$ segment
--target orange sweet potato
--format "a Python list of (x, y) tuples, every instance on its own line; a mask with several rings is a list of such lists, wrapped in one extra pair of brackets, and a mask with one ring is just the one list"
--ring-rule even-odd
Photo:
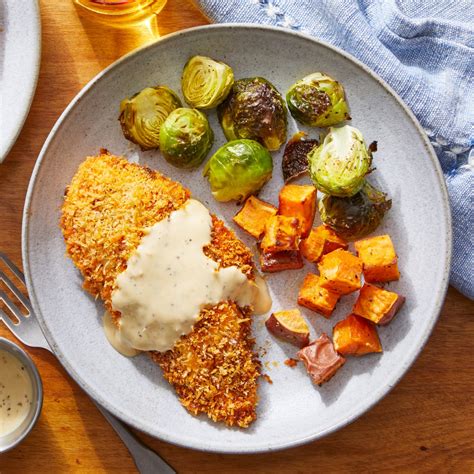
[(326, 289), (342, 295), (348, 294), (360, 289), (361, 285), (362, 263), (359, 258), (348, 251), (342, 249), (338, 249), (323, 256), (318, 265), (320, 276), (320, 286)]
[(340, 295), (324, 288), (320, 287), (319, 282), (320, 278), (316, 275), (311, 273), (306, 276), (302, 286), (300, 289), (298, 297), (298, 304), (308, 308), (321, 314), (327, 318), (330, 317), (339, 299)]
[(266, 222), (265, 229), (265, 233), (260, 245), (261, 248), (264, 253), (269, 253), (285, 251), (299, 251), (299, 242), (301, 233), (298, 219), (295, 217), (276, 215), (269, 218)]
[(400, 276), (397, 263), (397, 256), (393, 244), (389, 235), (383, 235), (360, 240), (355, 242), (355, 248), (357, 253), (363, 264), (364, 277), (367, 282), (384, 282), (398, 280)]
[(303, 260), (299, 251), (290, 251), (272, 252), (261, 252), (260, 257), (260, 264), (262, 272), (271, 273), (285, 270), (300, 269), (304, 266)]
[(333, 338), (335, 350), (343, 355), (354, 355), (359, 356), (374, 352), (377, 353), (382, 352), (382, 348), (375, 325), (371, 322), (354, 314), (351, 314), (343, 320), (337, 323), (333, 329)]
[(339, 248), (346, 250), (349, 245), (330, 228), (324, 225), (322, 225), (311, 229), (308, 237), (300, 242), (300, 250), (303, 256), (309, 261), (314, 263), (318, 262), (323, 255), (331, 252)]
[(316, 189), (314, 186), (304, 185), (294, 185), (290, 184), (284, 186), (281, 190), (279, 196), (279, 214), (286, 216), (297, 217), (299, 220), (301, 228), (301, 233), (303, 237), (307, 236), (311, 229), (314, 218), (316, 207)]
[(272, 313), (270, 317), (266, 320), (265, 324), (269, 332), (301, 348), (305, 346), (309, 343), (309, 327), (298, 309), (291, 309)]
[(252, 195), (247, 199), (239, 212), (234, 216), (233, 220), (244, 230), (257, 239), (261, 238), (265, 230), (265, 224), (269, 218), (277, 214), (277, 208), (269, 203), (263, 201)]
[(397, 293), (388, 291), (370, 284), (365, 283), (360, 292), (357, 300), (353, 308), (353, 313), (365, 318), (379, 325), (385, 325), (390, 322), (404, 302), (405, 298)]

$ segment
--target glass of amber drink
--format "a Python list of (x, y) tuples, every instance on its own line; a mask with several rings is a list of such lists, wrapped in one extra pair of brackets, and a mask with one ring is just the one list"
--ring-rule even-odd
[(110, 24), (114, 26), (127, 26), (140, 23), (159, 13), (165, 5), (168, 0), (74, 0), (74, 3), (84, 8), (89, 15), (102, 22)]

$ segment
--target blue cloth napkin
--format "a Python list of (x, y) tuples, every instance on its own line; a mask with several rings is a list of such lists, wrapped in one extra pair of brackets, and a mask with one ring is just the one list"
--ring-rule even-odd
[(341, 48), (353, 55), (373, 69), (393, 87), (413, 111), (424, 128), (437, 154), (444, 172), (451, 200), (454, 238), (451, 283), (468, 297), (474, 300), (474, 136), (472, 127), (474, 114), (474, 1), (470, 0), (198, 0), (204, 12), (214, 22), (241, 22), (276, 25), (309, 34)]

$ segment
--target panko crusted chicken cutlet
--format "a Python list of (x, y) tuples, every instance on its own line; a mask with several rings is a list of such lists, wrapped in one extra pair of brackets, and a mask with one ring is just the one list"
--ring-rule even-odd
[[(169, 217), (171, 213), (183, 207), (190, 197), (190, 192), (181, 185), (148, 168), (130, 163), (124, 158), (113, 156), (103, 150), (99, 156), (87, 158), (80, 166), (66, 192), (60, 225), (66, 242), (67, 252), (84, 277), (84, 288), (94, 296), (102, 298), (115, 323), (119, 325), (121, 313), (113, 309), (112, 298), (118, 275), (127, 270), (127, 262), (139, 245), (148, 228)], [(151, 358), (162, 367), (164, 376), (174, 387), (183, 405), (193, 414), (205, 413), (213, 420), (246, 428), (256, 418), (257, 382), (260, 372), (260, 364), (253, 350), (254, 341), (251, 336), (251, 307), (240, 308), (234, 301), (227, 300), (201, 310), (191, 331), (180, 337), (171, 349), (163, 352), (149, 351)], [(212, 215), (211, 240), (203, 249), (204, 254), (218, 264), (220, 268), (235, 266), (250, 280), (255, 280), (251, 253), (220, 220)]]

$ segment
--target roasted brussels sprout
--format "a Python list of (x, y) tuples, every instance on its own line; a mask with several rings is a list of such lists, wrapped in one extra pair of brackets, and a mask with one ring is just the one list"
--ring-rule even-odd
[(289, 140), (285, 147), (284, 154), (282, 160), (282, 171), (285, 184), (294, 179), (308, 171), (308, 154), (314, 147), (318, 145), (318, 141), (314, 139), (308, 139), (305, 132), (298, 132)]
[(227, 97), (234, 82), (234, 76), (231, 67), (226, 64), (204, 56), (194, 56), (185, 65), (182, 76), (182, 92), (187, 103), (193, 107), (199, 109), (210, 109), (216, 107)]
[(367, 174), (370, 170), (372, 159), (372, 153), (367, 149), (361, 132), (357, 129), (348, 125), (330, 128), (328, 133), (320, 145), (312, 149), (308, 156), (311, 178), (318, 189), (327, 194), (342, 197), (350, 197), (359, 191), (363, 185)]
[(271, 178), (273, 165), (272, 158), (268, 150), (254, 140), (242, 139), (228, 142), (219, 149), (208, 161), (202, 174), (208, 178), (214, 198), (219, 201), (228, 201), (234, 199), (240, 202), (250, 195), (255, 193)]
[(174, 110), (182, 106), (180, 99), (172, 90), (165, 86), (158, 86), (156, 87), (148, 87), (139, 92), (128, 99), (124, 99), (120, 105), (120, 114), (119, 119), (125, 138), (139, 145), (143, 149), (151, 149), (159, 146), (159, 133), (161, 125), (169, 114)]
[(286, 97), (288, 107), (293, 117), (300, 122), (309, 126), (322, 127), (332, 126), (350, 118), (343, 88), (341, 84), (325, 74), (317, 72), (307, 76), (293, 84), (288, 91)]
[(319, 202), (319, 206), (320, 216), (323, 223), (330, 227), (340, 236), (347, 240), (354, 240), (362, 237), (374, 231), (381, 222), (385, 214), (391, 207), (391, 200), (387, 199), (386, 194), (376, 189), (366, 181), (362, 189), (358, 193), (351, 197), (344, 198), (326, 195)]
[(260, 77), (241, 79), (235, 82), (228, 97), (218, 108), (218, 116), (225, 135), (228, 140), (243, 138), (253, 139), (264, 145), (269, 150), (278, 150), (286, 140), (287, 128), (287, 112), (285, 103), (280, 94), (270, 82)]
[(205, 114), (195, 109), (179, 108), (172, 111), (161, 126), (159, 136), (159, 144), (160, 150), (167, 161), (176, 166), (182, 168), (194, 168), (200, 165), (204, 160), (213, 144), (214, 135)]

